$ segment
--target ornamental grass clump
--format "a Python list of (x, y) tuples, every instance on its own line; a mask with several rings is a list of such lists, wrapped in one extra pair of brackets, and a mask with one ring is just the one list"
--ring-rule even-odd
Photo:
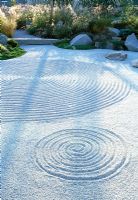
[(54, 23), (53, 30), (53, 36), (56, 38), (62, 38), (71, 37), (72, 35), (72, 30), (73, 22), (75, 15), (75, 14), (72, 9), (71, 7), (66, 7), (68, 6), (65, 7), (61, 9), (57, 8), (57, 10), (56, 8), (53, 16), (53, 25)]
[(35, 10), (33, 15), (32, 22), (28, 28), (28, 31), (32, 34), (38, 35), (42, 37), (62, 38), (66, 37), (70, 37), (72, 34), (72, 28), (74, 16), (74, 13), (71, 7), (65, 6), (64, 8), (60, 8), (57, 6), (55, 6), (51, 13), (51, 7), (49, 6), (45, 6), (41, 5), (40, 7), (39, 5), (39, 13), (38, 10)]
[(12, 37), (16, 28), (17, 23), (16, 22), (16, 13), (10, 12), (10, 9), (7, 13), (2, 11), (1, 7), (0, 9), (0, 32), (8, 36), (8, 37)]
[(42, 6), (40, 7), (36, 7), (36, 9), (34, 9), (34, 13), (32, 18), (32, 22), (29, 27), (28, 25), (28, 30), (31, 34), (38, 35), (42, 37), (50, 37), (52, 34), (53, 30), (53, 26), (50, 16), (50, 8), (46, 6)]
[(90, 32), (95, 34), (103, 32), (105, 30), (107, 30), (105, 29), (111, 25), (111, 20), (108, 18), (97, 18), (99, 19), (94, 19), (89, 23), (89, 27), (88, 28)]

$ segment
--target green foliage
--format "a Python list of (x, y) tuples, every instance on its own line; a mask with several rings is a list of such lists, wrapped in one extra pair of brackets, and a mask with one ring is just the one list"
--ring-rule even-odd
[[(120, 14), (118, 19), (113, 22), (113, 25), (115, 28), (124, 29), (130, 30), (130, 34), (132, 30), (133, 32), (138, 33), (138, 6), (134, 6), (129, 4), (130, 5), (125, 5), (123, 8), (122, 12)], [(123, 34), (126, 35), (127, 35), (127, 31)]]
[(6, 47), (0, 44), (0, 60), (5, 60), (15, 58), (23, 55), (25, 52), (24, 50), (17, 46), (18, 47), (12, 47), (9, 45)]
[(89, 25), (88, 30), (92, 33), (99, 33), (103, 31), (109, 26), (111, 25), (111, 20), (108, 18), (100, 18), (98, 19), (93, 19), (90, 23), (89, 21)]
[(70, 26), (65, 25), (61, 27), (54, 27), (53, 32), (53, 37), (56, 38), (66, 38), (67, 36), (69, 39), (72, 35), (72, 30)]
[(125, 42), (121, 40), (121, 41), (116, 40), (112, 40), (113, 46), (115, 51), (116, 50), (125, 50), (126, 49), (124, 43)]
[(33, 35), (35, 35), (37, 32), (37, 26), (35, 26), (34, 24), (32, 25), (28, 28), (28, 32)]
[(10, 46), (6, 48), (9, 50), (5, 52), (1, 52), (0, 50), (0, 60), (5, 60), (15, 58), (23, 55), (24, 53), (25, 55), (25, 51), (19, 47), (11, 48)]
[(117, 6), (119, 2), (120, 5), (124, 5), (125, 3), (125, 5), (130, 3), (133, 1), (131, 0), (121, 0), (117, 1), (113, 0), (80, 0), (80, 1), (83, 5), (84, 6), (88, 6), (93, 5), (94, 6), (99, 4), (100, 5), (109, 6), (107, 5)]
[(82, 14), (74, 18), (74, 20), (72, 26), (72, 30), (73, 34), (77, 34), (82, 32), (86, 32), (88, 29), (89, 23), (91, 19), (91, 18), (84, 13), (82, 13)]
[(42, 37), (63, 38), (69, 38), (74, 35), (83, 32), (98, 33), (106, 29), (111, 23), (111, 18), (104, 15), (103, 11), (98, 11), (98, 12), (102, 12), (102, 13), (101, 17), (99, 14), (97, 15), (97, 11), (93, 11), (93, 17), (89, 11), (87, 10), (82, 12), (74, 13), (74, 11), (69, 7), (65, 7), (61, 9), (56, 7), (53, 11), (52, 18), (52, 22), (51, 19), (50, 10), (47, 10), (39, 15), (40, 14), (35, 14), (35, 16), (33, 19), (32, 23), (29, 27), (28, 29), (31, 34), (39, 35)]
[(73, 0), (50, 0), (47, 2), (53, 1), (53, 4), (56, 4), (60, 7), (70, 4), (74, 3), (73, 2)]
[(120, 32), (120, 37), (124, 40), (125, 40), (127, 36), (135, 32), (133, 29), (128, 29), (130, 28), (126, 29), (121, 29)]
[[(70, 2), (72, 5), (73, 0), (50, 0), (44, 5), (24, 5), (26, 6), (21, 5), (17, 5), (10, 8), (8, 12), (5, 9), (5, 13), (12, 13), (9, 18), (8, 14), (3, 14), (6, 16), (2, 17), (0, 12), (0, 31), (10, 37), (12, 36), (16, 26), (17, 21), (17, 28), (21, 28), (26, 29), (32, 34), (42, 37), (47, 38), (47, 37), (54, 38), (70, 38), (75, 35), (84, 32), (89, 32), (93, 34), (99, 34), (104, 32), (108, 26), (112, 26), (116, 28), (123, 29), (130, 29), (134, 31), (134, 32), (138, 34), (138, 7), (134, 6), (131, 4), (127, 4), (119, 9), (116, 6), (115, 8), (112, 0), (102, 1), (104, 0), (85, 0), (81, 2), (86, 5), (86, 7), (74, 9), (71, 7)], [(121, 5), (123, 5), (123, 0), (121, 0)], [(110, 21), (114, 21), (113, 25)], [(14, 12), (14, 18), (12, 17)]]
[(71, 37), (72, 33), (72, 26), (74, 17), (70, 9), (69, 8), (65, 8), (63, 9), (57, 9), (54, 14), (53, 19), (53, 36), (57, 38), (60, 38)]
[(128, 20), (130, 25), (134, 28), (132, 29), (135, 29), (138, 34), (138, 16), (130, 16), (129, 20)]
[(19, 6), (15, 6), (15, 10), (17, 13), (17, 19), (16, 17), (17, 23), (17, 29), (22, 29), (26, 28), (27, 24), (32, 22), (33, 18), (36, 13), (38, 13), (37, 7), (37, 5), (35, 10), (35, 6), (31, 6), (29, 5), (25, 7), (27, 8), (23, 7), (23, 5), (21, 6), (17, 5)]
[(17, 42), (15, 40), (11, 39), (8, 40), (8, 45), (14, 48), (14, 47), (18, 47), (19, 46)]
[(47, 12), (45, 12), (40, 15), (36, 16), (33, 22), (34, 26), (35, 24), (37, 28), (42, 28), (47, 26), (48, 25), (49, 25), (50, 18), (50, 14)]
[(61, 40), (61, 41), (56, 43), (55, 46), (56, 46), (60, 48), (68, 49), (77, 50), (87, 50), (92, 49), (95, 47), (92, 45), (80, 45), (72, 46), (69, 44), (69, 40)]
[(4, 54), (10, 52), (8, 50), (4, 45), (0, 44), (0, 54)]
[[(41, 15), (37, 13), (33, 19), (32, 23), (28, 29), (30, 33), (37, 35), (39, 35), (42, 37), (50, 37), (59, 38), (70, 37), (72, 33), (73, 15), (70, 9), (68, 8), (60, 9), (58, 8), (54, 10), (52, 16), (52, 21), (51, 18), (50, 9), (45, 10), (45, 12), (41, 13)], [(62, 24), (60, 25), (59, 23), (61, 22)]]
[(119, 29), (125, 29), (128, 25), (128, 21), (123, 18), (118, 20), (117, 20), (113, 22), (113, 27)]
[(57, 24), (60, 20), (61, 22), (62, 20), (63, 24), (71, 25), (73, 22), (73, 16), (74, 18), (73, 14), (69, 8), (67, 7), (68, 8), (60, 9), (56, 9), (54, 13), (53, 20), (54, 24)]

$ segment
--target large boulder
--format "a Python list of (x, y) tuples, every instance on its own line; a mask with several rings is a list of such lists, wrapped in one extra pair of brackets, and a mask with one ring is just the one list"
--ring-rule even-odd
[(2, 34), (0, 34), (0, 44), (5, 45), (7, 44), (8, 38), (6, 35)]
[(120, 30), (116, 28), (109, 27), (108, 30), (114, 38), (115, 37), (116, 37), (120, 35)]
[(124, 61), (127, 57), (127, 54), (119, 53), (110, 53), (104, 57), (110, 60), (120, 61)]
[(91, 45), (93, 42), (91, 38), (86, 34), (80, 34), (78, 35), (70, 41), (70, 45), (74, 46), (77, 45)]
[(138, 52), (138, 39), (137, 39), (135, 34), (133, 33), (127, 37), (125, 42), (125, 46), (127, 47), (129, 51), (134, 51)]

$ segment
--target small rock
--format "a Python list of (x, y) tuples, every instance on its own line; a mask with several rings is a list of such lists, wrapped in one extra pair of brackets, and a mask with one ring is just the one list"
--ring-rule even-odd
[(125, 46), (127, 47), (129, 51), (134, 51), (138, 52), (138, 39), (137, 39), (135, 34), (133, 33), (127, 37), (125, 42)]
[(123, 61), (127, 58), (127, 54), (117, 53), (111, 53), (107, 55), (104, 57), (110, 60)]
[(138, 60), (137, 60), (133, 62), (132, 65), (133, 67), (138, 68)]
[(75, 45), (91, 45), (93, 42), (91, 38), (86, 34), (82, 34), (78, 35), (70, 41), (70, 45), (74, 46)]
[(112, 36), (116, 36), (114, 37), (119, 36), (120, 32), (120, 30), (116, 28), (109, 27), (108, 30), (112, 35)]
[(0, 44), (5, 45), (7, 45), (8, 37), (6, 35), (2, 34), (0, 34)]

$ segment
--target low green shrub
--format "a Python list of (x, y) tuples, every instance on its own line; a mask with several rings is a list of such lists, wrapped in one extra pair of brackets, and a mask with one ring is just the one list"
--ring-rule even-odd
[(138, 16), (130, 16), (129, 21), (128, 19), (130, 26), (136, 31), (134, 32), (138, 33)]
[(61, 27), (54, 27), (53, 30), (53, 37), (56, 38), (62, 38), (60, 39), (68, 37), (69, 39), (72, 35), (72, 28), (69, 26), (65, 25)]
[(22, 18), (19, 18), (17, 21), (17, 29), (22, 29), (26, 28), (26, 19)]
[(121, 36), (122, 40), (125, 40), (126, 39), (128, 35), (133, 34), (131, 33), (135, 32), (135, 30), (131, 28), (126, 28), (128, 29), (121, 29), (120, 32), (120, 38)]
[(120, 13), (119, 18), (117, 18), (117, 19), (113, 21), (113, 25), (115, 28), (124, 29), (129, 28), (133, 28), (135, 31), (138, 30), (138, 6), (134, 6), (130, 4), (126, 4), (128, 5), (125, 5)]
[(95, 33), (93, 34), (104, 32), (102, 31), (106, 30), (107, 27), (111, 25), (111, 19), (107, 18), (98, 18), (100, 19), (95, 19), (90, 22), (89, 23), (88, 29), (91, 33)]
[(55, 10), (53, 17), (53, 22), (55, 26), (56, 24), (57, 26), (58, 22), (62, 22), (64, 26), (65, 25), (71, 25), (73, 24), (74, 14), (71, 8), (69, 7), (65, 7), (61, 9), (60, 8), (56, 9)]
[(30, 34), (35, 35), (37, 28), (38, 27), (34, 25), (30, 25), (32, 26), (28, 27), (28, 29), (27, 29)]
[(8, 50), (4, 45), (0, 44), (0, 52), (1, 54), (5, 54), (9, 52)]
[(74, 18), (72, 26), (72, 31), (73, 35), (79, 34), (79, 33), (88, 31), (88, 29), (89, 23), (91, 19), (89, 15), (88, 17), (86, 13), (83, 13), (75, 17)]
[(50, 14), (49, 12), (51, 11), (49, 11), (45, 12), (47, 11), (44, 12), (40, 14), (38, 14), (36, 13), (35, 17), (33, 19), (32, 23), (28, 28), (29, 33), (36, 35), (38, 35), (42, 37), (49, 37), (51, 36), (53, 32), (53, 28), (51, 23)]
[(67, 39), (63, 40), (62, 40), (56, 43), (55, 46), (56, 46), (60, 48), (66, 49), (79, 50), (87, 50), (94, 49), (94, 46), (92, 45), (79, 45), (71, 46), (69, 42), (71, 41)]
[(3, 7), (3, 11), (4, 9), (6, 14), (7, 12), (12, 14), (13, 17), (13, 14), (17, 24), (17, 29), (23, 29), (21, 28), (25, 29), (28, 22), (28, 21), (31, 22), (33, 18), (34, 14), (35, 16), (36, 10), (38, 13), (38, 11), (37, 7), (39, 6), (26, 5), (22, 4), (18, 4), (13, 6), (6, 8), (8, 7)]
[(120, 19), (113, 21), (112, 25), (113, 25), (114, 28), (121, 29), (126, 29), (124, 28), (128, 27), (129, 24), (127, 20), (123, 18), (122, 19), (118, 18)]
[[(4, 46), (0, 44), (0, 60), (5, 60), (15, 58), (23, 55), (24, 53), (25, 55), (25, 51), (19, 47), (17, 43), (15, 42), (13, 41), (15, 40), (9, 40), (8, 43), (10, 42), (11, 43), (6, 46)], [(17, 46), (14, 45), (16, 44)]]
[(19, 47), (14, 47), (16, 48), (10, 48), (9, 47), (8, 52), (0, 53), (0, 60), (5, 60), (14, 58), (19, 57), (25, 54), (25, 51)]
[(8, 45), (14, 48), (14, 47), (18, 47), (19, 46), (17, 42), (15, 40), (11, 39), (8, 40)]
[(114, 40), (112, 40), (112, 42), (114, 50), (126, 50), (126, 48), (124, 44), (124, 41), (120, 40), (122, 41)]

